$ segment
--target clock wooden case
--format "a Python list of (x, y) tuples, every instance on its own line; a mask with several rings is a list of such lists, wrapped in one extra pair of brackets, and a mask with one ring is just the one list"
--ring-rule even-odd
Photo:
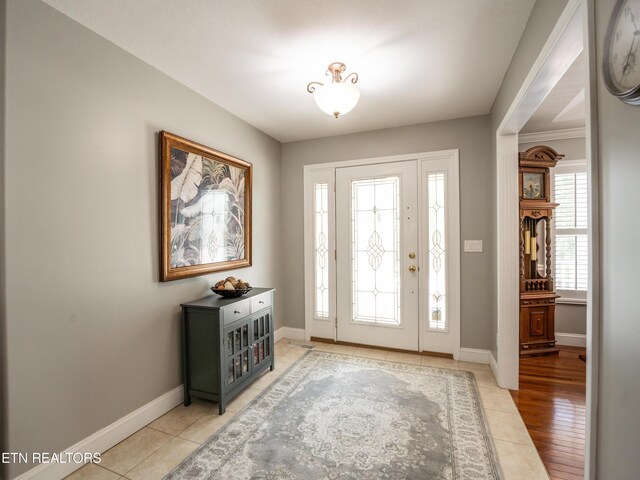
[(559, 205), (551, 202), (550, 191), (550, 171), (563, 156), (548, 146), (537, 146), (519, 153), (520, 259), (520, 350), (521, 356), (557, 353), (555, 334), (555, 303), (558, 296), (555, 291), (552, 273), (552, 251), (551, 224), (555, 208)]

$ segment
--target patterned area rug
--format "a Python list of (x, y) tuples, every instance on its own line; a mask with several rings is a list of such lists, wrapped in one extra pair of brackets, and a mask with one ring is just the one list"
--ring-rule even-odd
[(310, 351), (165, 478), (173, 480), (217, 479), (232, 480), (258, 479), (289, 480), (336, 479), (497, 479), (501, 476), (473, 375), (469, 372), (417, 366), (316, 351)]

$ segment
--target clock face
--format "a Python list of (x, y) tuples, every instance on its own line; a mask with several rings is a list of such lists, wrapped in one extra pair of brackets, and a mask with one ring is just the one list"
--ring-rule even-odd
[(528, 199), (538, 199), (543, 198), (544, 194), (544, 173), (537, 173), (523, 172), (523, 179), (522, 192), (523, 198)]
[(629, 103), (636, 104), (640, 103), (640, 0), (618, 0), (609, 23), (604, 48), (604, 57), (603, 72), (606, 85), (610, 92)]

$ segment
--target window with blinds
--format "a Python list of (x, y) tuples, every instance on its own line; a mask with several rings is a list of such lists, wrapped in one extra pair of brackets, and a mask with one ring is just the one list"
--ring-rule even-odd
[(557, 166), (554, 175), (554, 201), (559, 204), (555, 213), (555, 274), (556, 290), (573, 291), (579, 294), (586, 294), (588, 286), (588, 234), (587, 230), (588, 222), (587, 178), (586, 165), (573, 165), (568, 168)]

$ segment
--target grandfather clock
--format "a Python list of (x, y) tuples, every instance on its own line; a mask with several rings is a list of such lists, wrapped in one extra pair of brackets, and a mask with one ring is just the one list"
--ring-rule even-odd
[(558, 204), (551, 203), (550, 192), (550, 169), (556, 166), (558, 160), (564, 157), (548, 146), (536, 146), (519, 153), (520, 240), (520, 356), (557, 353), (555, 334), (555, 301), (560, 296), (555, 293), (551, 261), (552, 251), (551, 224), (554, 211)]

